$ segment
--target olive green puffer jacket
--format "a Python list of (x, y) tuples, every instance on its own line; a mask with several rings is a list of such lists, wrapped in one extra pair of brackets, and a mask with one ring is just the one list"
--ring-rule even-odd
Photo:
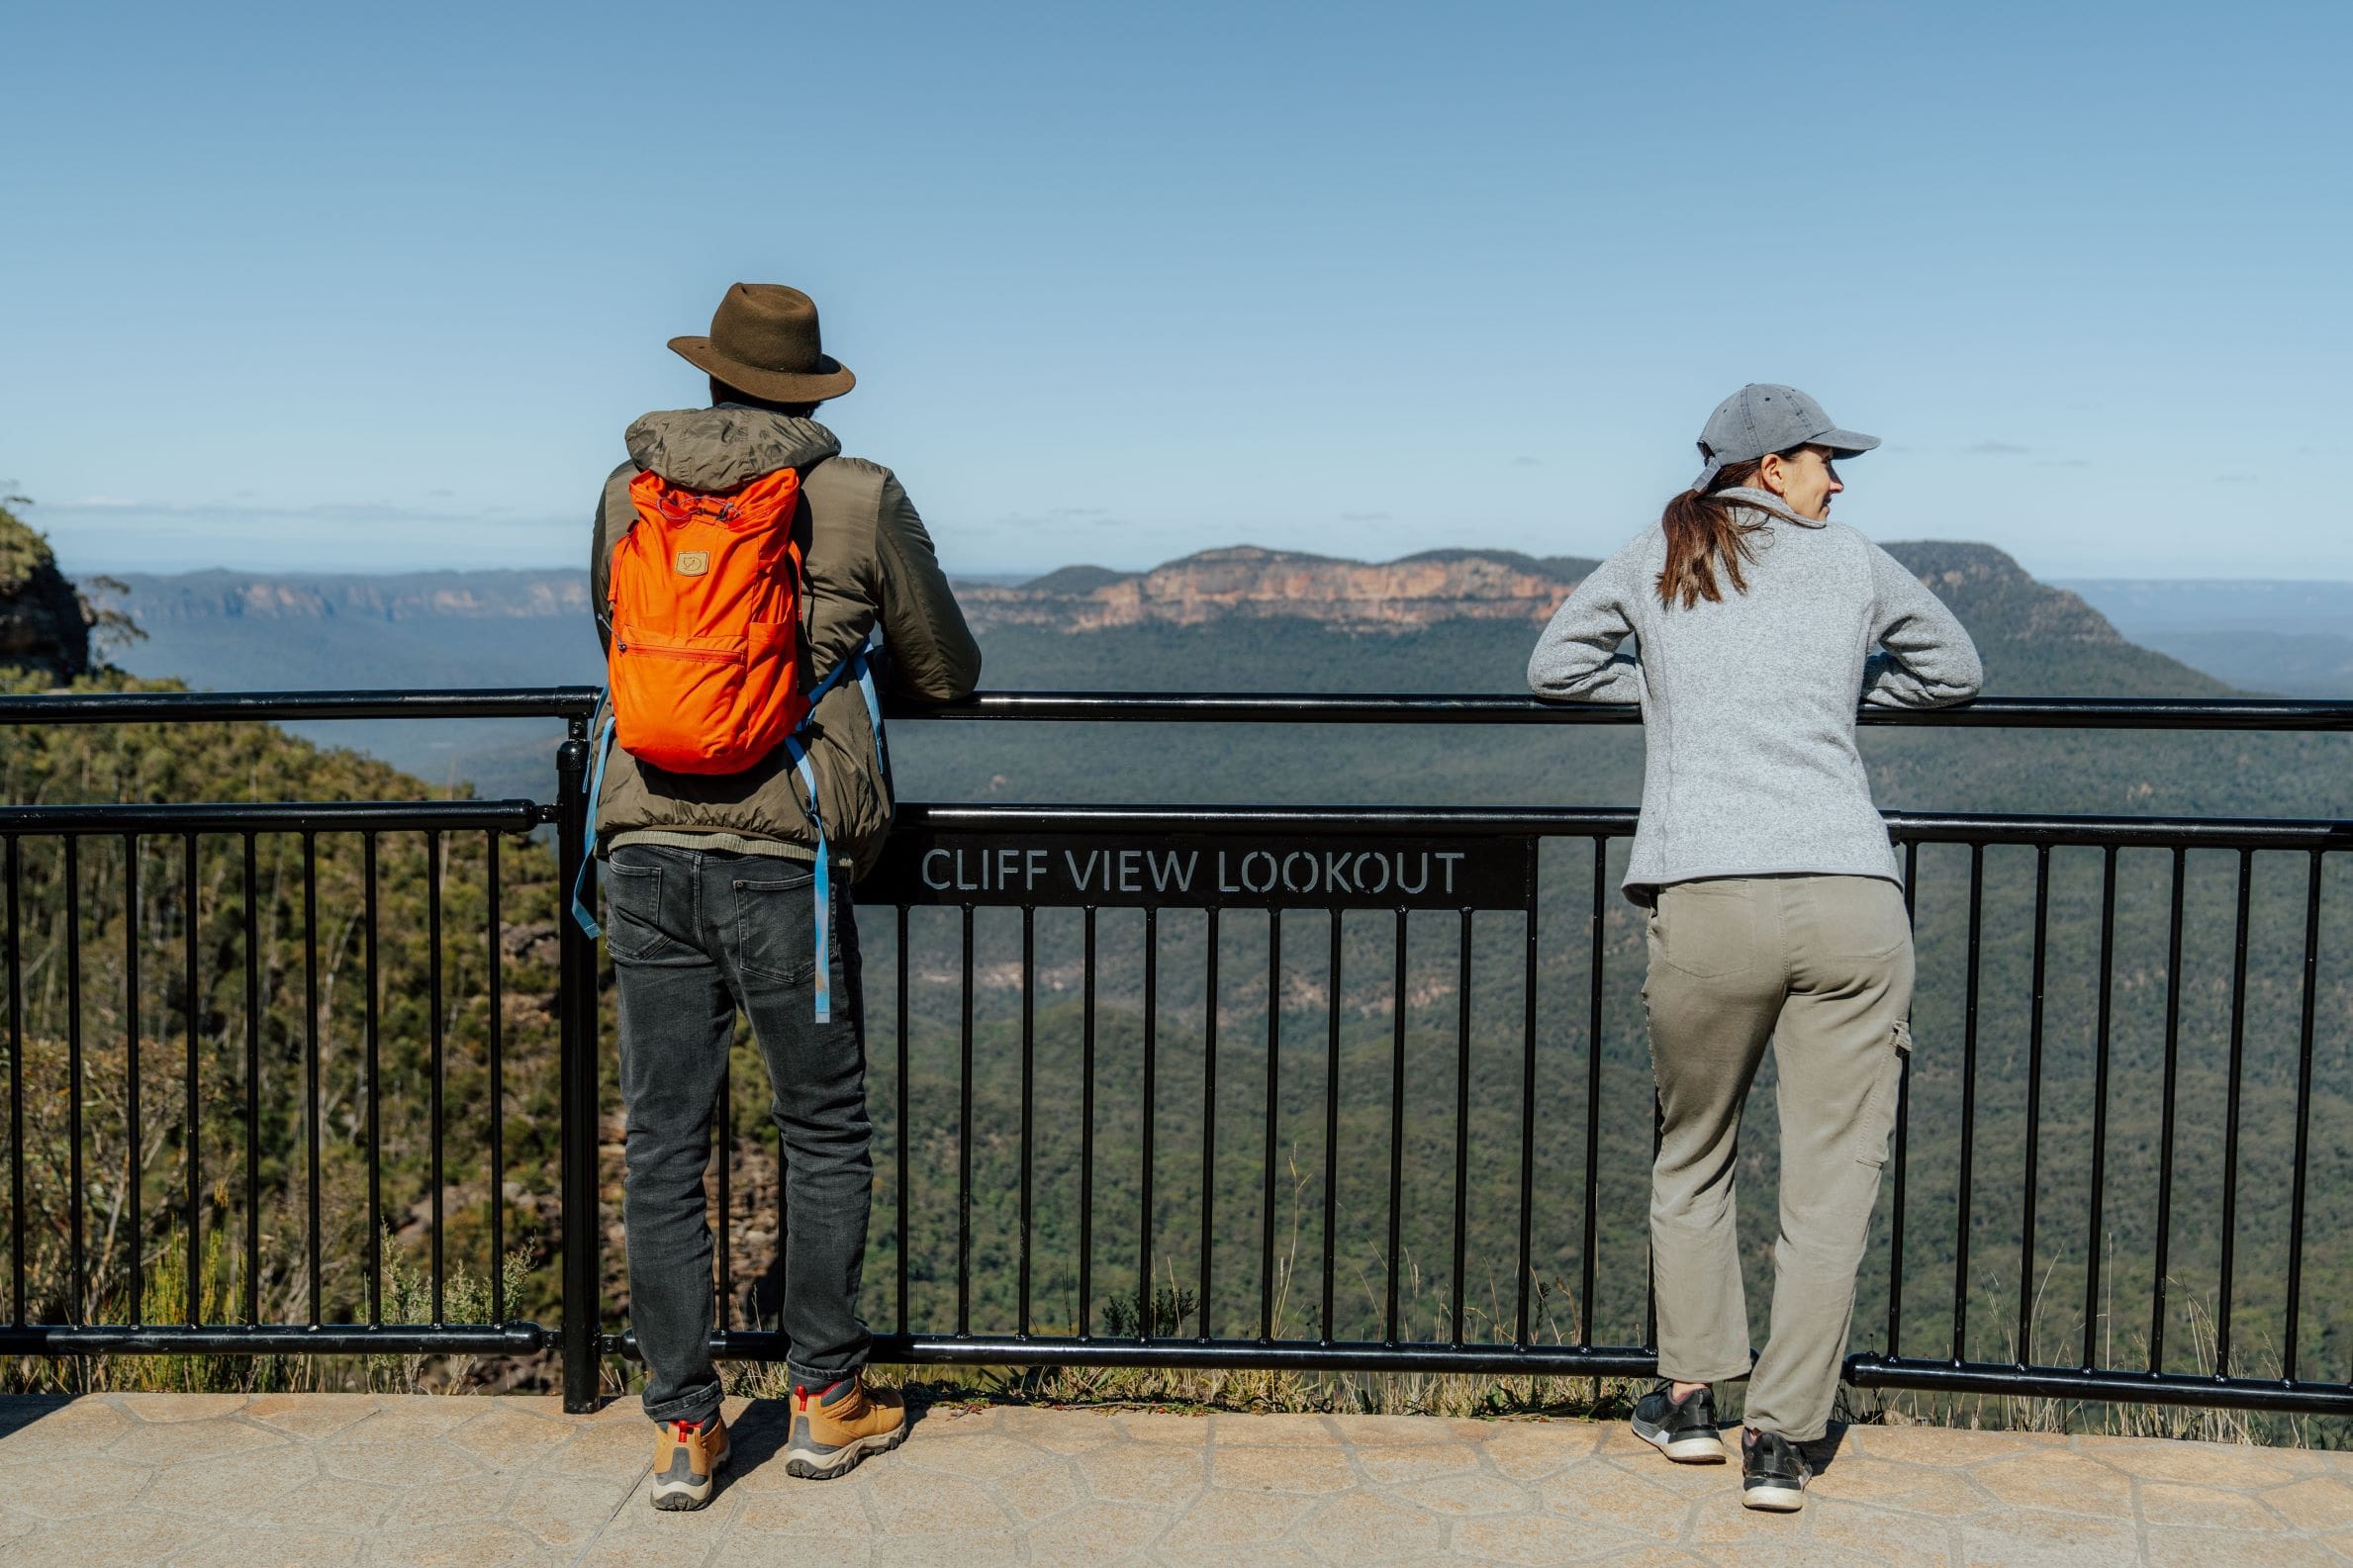
[[(982, 658), (937, 562), (923, 523), (891, 470), (840, 453), (836, 437), (814, 421), (739, 406), (648, 414), (627, 428), (628, 458), (607, 480), (596, 518), (591, 571), (600, 635), (611, 646), (608, 576), (612, 548), (636, 520), (626, 487), (641, 470), (653, 470), (678, 487), (721, 491), (789, 465), (802, 474), (795, 532), (802, 547), (807, 590), (801, 605), (805, 671), (813, 684), (882, 627), (886, 653), (881, 674), (888, 692), (917, 701), (948, 702), (973, 692)], [(600, 854), (623, 843), (659, 843), (808, 859), (816, 843), (798, 777), (782, 749), (748, 771), (726, 776), (687, 775), (658, 769), (613, 746), (607, 761), (596, 816)], [(801, 735), (815, 773), (830, 852), (852, 877), (870, 869), (891, 825), (894, 806), (862, 692), (847, 680), (822, 696)]]

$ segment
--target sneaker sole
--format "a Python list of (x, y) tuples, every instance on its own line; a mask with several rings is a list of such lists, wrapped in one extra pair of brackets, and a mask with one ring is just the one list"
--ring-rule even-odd
[(1689, 1437), (1671, 1440), (1664, 1431), (1647, 1430), (1641, 1424), (1633, 1424), (1633, 1430), (1637, 1435), (1663, 1453), (1670, 1461), (1685, 1464), (1719, 1464), (1727, 1462), (1729, 1454), (1720, 1437)]
[(894, 1449), (904, 1438), (908, 1430), (904, 1421), (889, 1432), (862, 1438), (828, 1451), (799, 1446), (788, 1450), (785, 1469), (789, 1477), (809, 1480), (835, 1479), (854, 1468), (866, 1457)]
[(1775, 1485), (1743, 1489), (1741, 1500), (1742, 1506), (1747, 1509), (1770, 1512), (1795, 1513), (1803, 1508), (1803, 1488)]

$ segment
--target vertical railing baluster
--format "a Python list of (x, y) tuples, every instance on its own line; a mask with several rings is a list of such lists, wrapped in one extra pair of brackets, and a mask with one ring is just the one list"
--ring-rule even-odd
[(367, 1091), (367, 1178), (368, 1236), (365, 1267), (368, 1296), (368, 1321), (372, 1327), (382, 1324), (382, 1255), (385, 1243), (382, 1203), (381, 1080), (378, 887), (378, 837), (372, 830), (361, 835), (363, 886), (363, 980), (365, 1000), (363, 1047)]
[(1586, 1041), (1588, 1054), (1585, 1114), (1584, 1173), (1578, 1343), (1589, 1348), (1595, 1341), (1595, 1295), (1597, 1288), (1598, 1202), (1600, 1110), (1602, 1083), (1603, 957), (1607, 866), (1605, 840), (1597, 835), (1592, 839), (1593, 859), (1589, 920), (1589, 973)]
[(13, 1323), (21, 1329), (28, 1322), (24, 1157), (24, 1068), (20, 925), (20, 840), (13, 834), (5, 837), (6, 934), (9, 995), (11, 1228)]
[[(1656, 1302), (1656, 1275), (1653, 1267), (1645, 1270), (1645, 1322), (1643, 1345), (1655, 1350), (1658, 1340)], [(1651, 1097), (1651, 1123), (1652, 1137), (1648, 1167), (1654, 1170), (1663, 1142), (1663, 1110), (1662, 1101), (1654, 1082)]]
[[(1912, 1059), (1907, 1055), (1901, 1059), (1894, 1136), (1886, 1352), (1891, 1357), (1901, 1357), (1909, 1117)], [(1918, 841), (1908, 841), (1904, 847), (1904, 896), (1909, 934), (1917, 928), (1917, 900)], [(1907, 1028), (1912, 1011), (1907, 1007)]]
[[(490, 1104), (490, 1266), (491, 1322), (502, 1325), (507, 1321), (504, 1233), (503, 949), (500, 837), (496, 831), (485, 833), (488, 1018), (488, 1092)], [(370, 1012), (373, 1016), (373, 999), (371, 986)]]
[(1451, 1343), (1459, 1347), (1463, 1344), (1466, 1292), (1469, 1109), (1471, 1074), (1470, 1025), (1472, 913), (1467, 907), (1459, 912), (1458, 992), (1458, 1072), (1456, 1118), (1456, 1162), (1453, 1224), (1454, 1234)]
[(589, 793), (589, 716), (576, 714), (567, 718), (567, 738), (557, 750), (557, 910), (559, 950), (559, 1038), (562, 1259), (560, 1347), (565, 1413), (580, 1414), (594, 1410), (601, 1390), (602, 1333), (600, 1117), (601, 1079), (598, 1040), (599, 956), (596, 943), (570, 914), (565, 893), (593, 867), (598, 803)]
[[(714, 1153), (706, 1158), (715, 1159), (716, 1216), (715, 1237), (716, 1322), (721, 1333), (731, 1330), (733, 1309), (731, 1193), (732, 1140), (732, 1037), (727, 1055), (723, 1060), (715, 1099)], [(787, 1172), (780, 1158), (780, 1208), (784, 1200), (782, 1181)], [(777, 1251), (781, 1270), (782, 1248)]]
[(1204, 998), (1201, 1177), (1197, 1339), (1202, 1342), (1209, 1340), (1214, 1284), (1214, 1165), (1217, 1120), (1217, 1071), (1220, 934), (1218, 909), (1212, 907), (1205, 911), (1205, 951), (1206, 968)]
[(1278, 1144), (1280, 1066), (1281, 977), (1281, 910), (1269, 911), (1268, 1004), (1266, 1113), (1263, 1164), (1260, 1339), (1264, 1343), (1273, 1337), (1275, 1213), (1276, 1195), (1275, 1165)]
[(88, 1323), (85, 1295), (87, 1273), (83, 1153), (85, 1081), (81, 1010), (79, 838), (68, 834), (64, 840), (64, 858), (66, 957), (65, 975), (68, 1051), (68, 1118), (69, 1302), (71, 1322), (77, 1327)]
[(2114, 845), (2103, 849), (2102, 899), (2095, 1028), (2096, 1057), (2091, 1160), (2082, 1366), (2088, 1370), (2098, 1365), (2097, 1329), (2100, 1319), (2107, 1143), (2112, 1034), (2115, 930), (2118, 853)]
[(186, 1269), (183, 1307), (186, 1324), (193, 1329), (201, 1324), (202, 1270), (200, 1198), (201, 1178), (200, 1155), (201, 1131), (199, 1052), (202, 1013), (198, 962), (199, 916), (198, 844), (194, 831), (182, 835), (183, 880), (185, 903), (183, 941), (183, 990), (187, 1015), (185, 1077), (185, 1184)]
[(909, 1115), (909, 905), (895, 905), (895, 1101), (896, 1128), (895, 1259), (895, 1309), (898, 1334), (909, 1333), (910, 1142)]
[(1983, 843), (1971, 842), (1970, 849), (1962, 1075), (1962, 1101), (1959, 1138), (1954, 1287), (1950, 1358), (1956, 1364), (1966, 1359), (1966, 1336), (1970, 1246), (1972, 1226), (1976, 1076), (1982, 947)]
[[(249, 831), (242, 835), (242, 891), (241, 930), (245, 985), (244, 1162), (245, 1240), (244, 1322), (249, 1326), (258, 1325), (259, 1235), (259, 1092), (261, 1016), (258, 942), (258, 880), (256, 835)], [(373, 1257), (378, 1244), (372, 1235), (369, 1248)], [(372, 1229), (380, 1234), (380, 1221), (372, 1221)], [(371, 984), (371, 1017), (376, 1008)], [(373, 1165), (375, 1145), (371, 1137), (371, 1161)], [(371, 1079), (371, 1104), (375, 1085)]]
[(974, 905), (961, 905), (961, 970), (958, 1181), (958, 1224), (956, 1333), (960, 1338), (970, 1335), (972, 1236), (975, 1048)]
[(2020, 1289), (2017, 1320), (2016, 1362), (2021, 1367), (2034, 1363), (2030, 1326), (2034, 1301), (2034, 1252), (2038, 1199), (2039, 1132), (2043, 1064), (2050, 852), (2047, 845), (2036, 846), (2034, 918), (2031, 936), (2031, 961)]
[(1148, 1343), (1154, 1337), (1152, 1273), (1155, 1204), (1155, 1144), (1157, 1089), (1157, 907), (1146, 906), (1143, 917), (1143, 933), (1145, 972), (1142, 1028), (1143, 1079), (1141, 1109), (1139, 1270), (1138, 1304), (1139, 1341)]
[(124, 834), (126, 1087), (127, 1131), (125, 1211), (128, 1221), (128, 1259), (130, 1283), (129, 1323), (141, 1326), (145, 1321), (142, 1192), (142, 1102), (140, 1047), (142, 1015), (140, 958), (141, 906), (139, 835)]
[(1402, 1268), (1402, 1214), (1406, 1051), (1408, 1000), (1408, 911), (1399, 907), (1394, 916), (1393, 1041), (1390, 1085), (1388, 1224), (1386, 1264), (1387, 1274), (1383, 1324), (1383, 1343), (1394, 1347), (1400, 1340), (1399, 1309)]
[(1338, 907), (1330, 910), (1328, 932), (1327, 1058), (1326, 1061), (1320, 1323), (1320, 1344), (1333, 1343), (1335, 1331), (1338, 1188), (1338, 1149), (1340, 1092), (1343, 964), (1343, 913)]
[(431, 1322), (437, 1329), (445, 1324), (445, 1253), (444, 1189), (445, 1177), (443, 979), (442, 965), (442, 838), (436, 830), (425, 834), (428, 901), (428, 969), (429, 1128)]
[[(793, 1179), (793, 1154), (784, 1146), (784, 1131), (773, 1116), (766, 1120), (771, 1132), (777, 1134), (777, 1279), (780, 1287), (793, 1245), (792, 1228), (793, 1208), (786, 1199), (786, 1192)], [(784, 1310), (780, 1290), (777, 1311), (777, 1329), (784, 1329)], [(758, 1319), (760, 1306), (757, 1299), (751, 1303), (751, 1318)]]
[(2323, 852), (2315, 848), (2308, 860), (2299, 1050), (2296, 1123), (2282, 1377), (2293, 1384), (2298, 1374), (2311, 1092), (2318, 979)]
[(2174, 1154), (2179, 1029), (2182, 992), (2182, 962), (2186, 850), (2178, 846), (2172, 850), (2164, 1060), (2162, 1071), (2160, 1156), (2152, 1288), (2153, 1292), (2148, 1370), (2162, 1371), (2167, 1306)]
[(323, 1322), (322, 1241), (323, 1209), (321, 1188), (322, 1154), (318, 949), (317, 934), (317, 857), (315, 833), (306, 829), (302, 835), (304, 896), (303, 913), (305, 985), (304, 996), (306, 1170), (308, 1214), (307, 1246), (309, 1324), (319, 1327)]
[(1095, 1018), (1097, 920), (1096, 907), (1086, 904), (1082, 914), (1082, 1091), (1078, 1283), (1079, 1310), (1078, 1333), (1081, 1339), (1092, 1339), (1092, 1302), (1093, 1191), (1095, 1160), (1096, 1022)]
[(2242, 848), (2238, 853), (2230, 1021), (2228, 1037), (2228, 1071), (2218, 1290), (2215, 1320), (2215, 1376), (2229, 1377), (2231, 1364), (2232, 1320), (2243, 1073), (2243, 1061), (2253, 852)]
[(1532, 1342), (1531, 1307), (1535, 1267), (1533, 1251), (1537, 1067), (1539, 997), (1538, 890), (1532, 886), (1524, 926), (1522, 1112), (1520, 1135), (1518, 1270), (1514, 1345), (1526, 1349)]
[(1026, 904), (1021, 909), (1022, 973), (1019, 1219), (1017, 1336), (1026, 1339), (1032, 1329), (1032, 1266), (1035, 1069), (1035, 1013), (1036, 968), (1034, 907)]

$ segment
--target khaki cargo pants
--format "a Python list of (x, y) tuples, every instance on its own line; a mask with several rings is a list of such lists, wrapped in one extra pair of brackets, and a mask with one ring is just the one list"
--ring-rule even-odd
[[(1892, 1131), (1914, 975), (1914, 953), (1901, 889), (1891, 881), (1849, 875), (1694, 880), (1660, 887), (1648, 925), (1649, 969), (1644, 991), (1664, 1132), (1652, 1174), (1651, 1228), (1660, 1376), (1696, 1384), (1749, 1376), (1745, 1424), (1801, 1442), (1824, 1435), (1850, 1331), (1854, 1286)], [(1739, 1119), (1768, 1039), (1776, 1052), (1780, 1139), (1779, 1223), (1769, 1337), (1750, 1376), (1750, 1337), (1735, 1222), (1735, 1177)]]

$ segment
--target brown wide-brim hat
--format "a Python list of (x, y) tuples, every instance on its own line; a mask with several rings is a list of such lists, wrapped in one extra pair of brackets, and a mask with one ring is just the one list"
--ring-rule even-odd
[(853, 373), (822, 351), (818, 314), (814, 303), (801, 291), (785, 285), (736, 283), (727, 291), (712, 319), (708, 336), (674, 336), (668, 346), (695, 366), (734, 388), (768, 402), (812, 403), (838, 397), (856, 385)]

